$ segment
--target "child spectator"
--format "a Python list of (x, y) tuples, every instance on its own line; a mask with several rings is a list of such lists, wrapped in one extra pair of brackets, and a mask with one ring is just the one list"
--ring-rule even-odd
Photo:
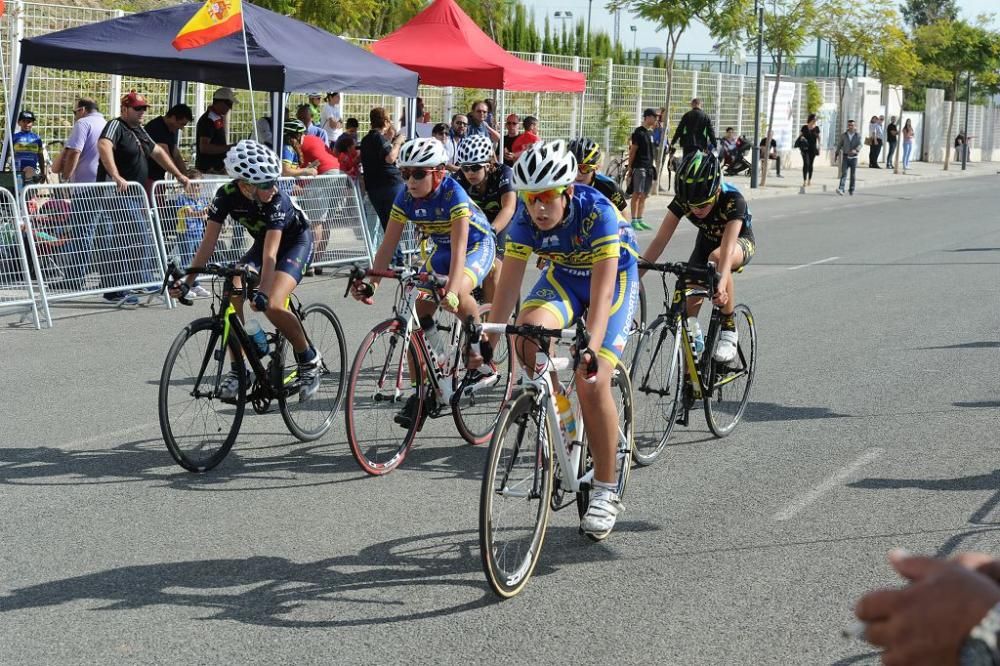
[[(199, 246), (204, 235), (209, 197), (202, 187), (196, 181), (202, 177), (201, 173), (191, 168), (187, 173), (189, 183), (175, 200), (177, 220), (176, 230), (178, 240), (175, 251), (183, 268), (189, 267), (195, 252)], [(196, 279), (190, 293), (194, 297), (205, 298), (211, 295)]]
[(338, 159), (341, 171), (357, 182), (360, 174), (360, 155), (355, 137), (349, 133), (345, 132), (337, 139), (334, 149), (334, 155)]
[(45, 162), (46, 158), (44, 145), (39, 135), (33, 132), (34, 114), (30, 111), (25, 110), (18, 115), (18, 123), (20, 130), (12, 136), (13, 150), (14, 170), (21, 178), (21, 182), (26, 185), (38, 181), (44, 181), (46, 176), (45, 169)]

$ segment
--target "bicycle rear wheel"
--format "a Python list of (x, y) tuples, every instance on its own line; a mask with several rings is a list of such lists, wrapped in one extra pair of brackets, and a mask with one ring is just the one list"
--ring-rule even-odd
[[(312, 398), (304, 402), (300, 401), (296, 393), (287, 394), (283, 391), (278, 391), (278, 403), (283, 420), (291, 433), (301, 441), (313, 441), (325, 434), (333, 423), (336, 413), (340, 409), (346, 388), (346, 347), (342, 327), (335, 313), (326, 305), (314, 303), (302, 309), (302, 325), (309, 341), (322, 357), (320, 386)], [(286, 385), (297, 378), (297, 365), (290, 345), (286, 340), (284, 345), (279, 344), (277, 349), (283, 349), (281, 381)]]
[(747, 406), (755, 372), (757, 345), (756, 332), (752, 314), (746, 305), (740, 304), (735, 307), (734, 316), (738, 338), (737, 355), (733, 361), (723, 364), (711, 359), (704, 401), (706, 419), (711, 432), (718, 437), (724, 437), (732, 432), (740, 420)]
[(169, 453), (180, 466), (192, 472), (202, 472), (212, 469), (224, 459), (234, 444), (244, 415), (247, 388), (245, 373), (240, 373), (237, 397), (233, 403), (222, 402), (218, 395), (218, 390), (231, 364), (230, 354), (241, 359), (238, 343), (232, 335), (224, 343), (221, 322), (205, 317), (193, 322), (183, 329), (173, 342), (164, 362), (159, 385), (158, 404), (160, 428)]
[[(616, 465), (617, 495), (622, 499), (630, 474), (632, 457), (634, 420), (632, 392), (628, 371), (620, 360), (612, 373), (611, 385), (612, 394), (618, 408), (619, 431), (616, 452)], [(582, 484), (576, 496), (579, 517), (582, 519), (589, 505), (590, 493), (593, 481), (593, 460), (584, 423), (577, 426), (585, 428), (582, 440), (583, 449), (578, 470), (578, 479), (590, 474), (588, 481)]]
[(683, 364), (680, 346), (681, 336), (680, 326), (663, 321), (643, 334), (637, 346), (631, 369), (631, 376), (636, 423), (633, 450), (633, 458), (637, 464), (644, 466), (652, 464), (663, 451), (676, 421), (682, 392)]
[[(457, 428), (462, 437), (469, 443), (475, 445), (488, 443), (502, 408), (511, 395), (515, 365), (510, 353), (510, 337), (505, 335), (499, 338), (493, 357), (493, 376), (483, 377), (477, 370), (473, 376), (465, 369), (464, 362), (460, 362), (452, 378), (454, 392), (451, 402), (453, 417)], [(488, 305), (481, 308), (481, 315), (484, 319), (488, 317), (489, 309)], [(459, 350), (465, 350), (465, 336), (461, 335)]]
[(525, 391), (504, 407), (491, 440), (481, 488), (479, 511), (479, 540), (482, 565), (488, 582), (495, 593), (504, 598), (514, 597), (527, 584), (539, 558), (549, 515), (553, 484), (552, 451), (553, 434), (544, 411), (535, 404), (535, 393)]
[[(403, 330), (397, 320), (386, 320), (371, 330), (362, 342), (353, 364), (348, 385), (345, 416), (348, 441), (353, 455), (361, 468), (367, 473), (373, 475), (386, 475), (402, 463), (419, 429), (424, 405), (424, 392), (421, 388), (421, 372), (416, 349), (411, 341), (404, 339)], [(417, 396), (417, 408), (410, 426), (404, 428), (393, 420), (412, 394)]]

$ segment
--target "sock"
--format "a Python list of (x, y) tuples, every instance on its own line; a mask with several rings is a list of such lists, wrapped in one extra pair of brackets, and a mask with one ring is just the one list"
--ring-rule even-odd
[(735, 331), (736, 329), (734, 317), (733, 313), (727, 314), (723, 313), (721, 321), (722, 330), (731, 331)]
[(311, 346), (301, 353), (295, 353), (295, 358), (298, 363), (307, 363), (315, 359), (317, 353), (315, 349)]
[(617, 492), (617, 483), (608, 483), (595, 480), (593, 482), (593, 487), (595, 490), (602, 489), (607, 490), (611, 492)]

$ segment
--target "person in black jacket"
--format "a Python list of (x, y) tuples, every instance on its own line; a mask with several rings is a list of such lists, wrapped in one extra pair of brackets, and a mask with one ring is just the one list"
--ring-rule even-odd
[(680, 142), (684, 156), (699, 150), (707, 152), (716, 146), (717, 141), (711, 119), (701, 108), (702, 102), (698, 97), (691, 100), (691, 110), (685, 113), (678, 124), (671, 141), (672, 146)]

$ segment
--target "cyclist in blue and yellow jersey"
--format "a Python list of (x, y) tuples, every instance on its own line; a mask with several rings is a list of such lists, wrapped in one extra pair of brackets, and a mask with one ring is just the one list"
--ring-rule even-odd
[[(314, 395), (320, 384), (321, 355), (309, 343), (298, 319), (286, 306), (289, 296), (301, 280), (313, 252), (313, 238), (308, 219), (286, 193), (278, 190), (278, 179), (281, 174), (281, 164), (276, 154), (267, 147), (252, 140), (243, 140), (230, 149), (224, 159), (226, 171), (234, 180), (221, 186), (207, 210), (207, 222), (203, 238), (192, 261), (192, 267), (203, 267), (210, 259), (225, 221), (229, 218), (246, 229), (255, 242), (240, 261), (260, 271), (261, 280), (252, 298), (251, 308), (263, 313), (291, 343), (296, 358), (300, 400), (306, 400)], [(220, 398), (233, 399), (238, 391), (239, 372), (244, 370), (242, 359), (234, 359), (233, 367), (220, 388)], [(175, 297), (184, 296), (197, 277), (190, 275), (170, 293)], [(233, 303), (242, 318), (243, 298), (234, 298)]]
[[(622, 505), (617, 495), (616, 456), (618, 437), (618, 409), (611, 390), (611, 374), (626, 344), (638, 295), (637, 252), (633, 230), (616, 208), (596, 189), (574, 183), (578, 172), (576, 158), (563, 141), (534, 145), (519, 156), (513, 167), (514, 185), (523, 203), (508, 230), (504, 268), (490, 315), (491, 322), (507, 321), (518, 297), (528, 258), (533, 252), (548, 261), (548, 266), (522, 305), (517, 323), (556, 328), (568, 327), (586, 311), (586, 326), (590, 336), (590, 346), (581, 352), (577, 388), (587, 436), (593, 453), (595, 470), (594, 489), (580, 529), (598, 540), (607, 537), (613, 528)], [(520, 339), (516, 346), (524, 366), (533, 369), (537, 344)], [(585, 370), (596, 362), (598, 371), (595, 383), (587, 383)]]
[(496, 235), (496, 260), (483, 285), (484, 302), (492, 302), (502, 267), (502, 261), (508, 226), (517, 208), (517, 198), (512, 183), (512, 168), (496, 161), (494, 145), (486, 135), (475, 135), (463, 138), (456, 148), (456, 163), (460, 169), (453, 176), (462, 186), (472, 200), (484, 213)]
[(576, 138), (569, 143), (569, 149), (577, 159), (578, 171), (576, 183), (593, 187), (603, 194), (620, 211), (625, 211), (628, 207), (629, 201), (625, 194), (614, 180), (599, 171), (603, 160), (603, 153), (599, 144), (588, 138)]
[(12, 135), (14, 172), (21, 175), (25, 185), (38, 181), (43, 181), (46, 175), (45, 150), (43, 143), (39, 135), (33, 132), (35, 117), (32, 111), (21, 111), (18, 117), (18, 125), (20, 130)]
[[(413, 222), (436, 245), (425, 266), (426, 271), (447, 277), (442, 307), (464, 319), (471, 315), (478, 321), (478, 305), (471, 291), (481, 284), (493, 265), (495, 257), (495, 237), (486, 217), (457, 181), (447, 176), (446, 167), (448, 156), (442, 143), (434, 138), (416, 138), (405, 143), (399, 151), (398, 164), (406, 187), (396, 198), (391, 210), (385, 236), (374, 258), (373, 270), (385, 271), (408, 222)], [(434, 303), (420, 300), (417, 304), (417, 313), (422, 329), (427, 330), (434, 326)], [(355, 299), (372, 304), (371, 289), (377, 289), (381, 278), (373, 277), (368, 288), (363, 282), (356, 282), (351, 292)], [(418, 405), (418, 395), (412, 395), (396, 418), (398, 425), (409, 428)]]
[[(642, 256), (652, 262), (657, 261), (673, 235), (681, 218), (686, 216), (699, 230), (689, 263), (703, 266), (709, 261), (714, 262), (721, 277), (713, 302), (720, 306), (722, 316), (722, 329), (714, 356), (717, 361), (727, 363), (736, 357), (738, 337), (733, 316), (735, 304), (733, 272), (749, 263), (756, 249), (751, 223), (751, 214), (745, 199), (735, 186), (722, 182), (721, 167), (714, 154), (695, 151), (684, 157), (678, 169), (675, 184), (675, 196), (669, 205), (662, 224)], [(688, 317), (697, 317), (703, 299), (693, 298), (687, 302)]]

